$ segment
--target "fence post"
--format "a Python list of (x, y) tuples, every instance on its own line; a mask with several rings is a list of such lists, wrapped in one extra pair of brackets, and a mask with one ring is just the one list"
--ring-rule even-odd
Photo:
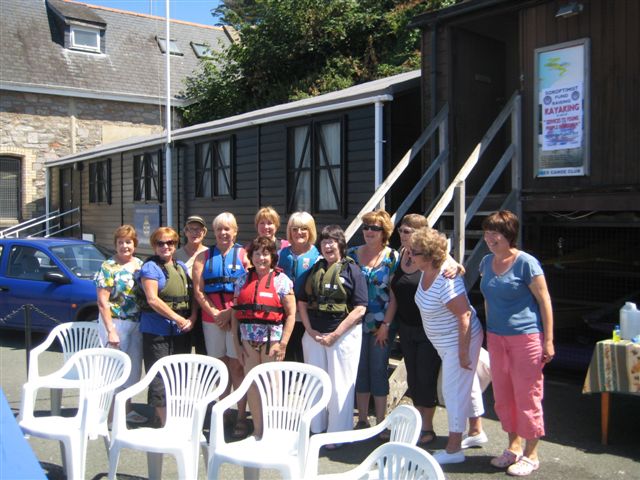
[(32, 324), (31, 313), (32, 305), (28, 304), (24, 306), (25, 330), (25, 348), (26, 354), (27, 376), (29, 371), (29, 361), (31, 348), (32, 338)]

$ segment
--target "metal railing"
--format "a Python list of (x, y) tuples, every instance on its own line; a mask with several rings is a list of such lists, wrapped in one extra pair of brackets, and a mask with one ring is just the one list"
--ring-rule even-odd
[(44, 215), (30, 219), (19, 224), (0, 231), (0, 238), (18, 238), (23, 234), (28, 232), (28, 237), (35, 237), (42, 236), (47, 238), (81, 226), (79, 221), (63, 226), (63, 220), (66, 218), (73, 218), (72, 215), (80, 213), (80, 207), (75, 208), (61, 213), (60, 210), (51, 211), (48, 215)]

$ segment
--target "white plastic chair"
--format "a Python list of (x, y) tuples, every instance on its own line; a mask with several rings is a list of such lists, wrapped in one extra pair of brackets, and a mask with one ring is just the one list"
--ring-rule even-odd
[[(303, 477), (309, 440), (311, 420), (328, 404), (331, 392), (331, 380), (326, 372), (315, 366), (294, 362), (270, 362), (253, 367), (247, 374), (238, 389), (215, 405), (212, 410), (210, 434), (208, 479), (218, 479), (220, 466), (224, 463), (231, 463), (244, 466), (245, 477), (259, 478), (259, 468), (270, 468), (279, 470), (283, 478), (299, 479)], [(261, 400), (262, 412), (263, 434), (261, 439), (252, 436), (240, 441), (228, 443), (224, 439), (223, 415), (226, 410), (234, 405), (245, 395), (252, 384), (256, 386)]]
[(357, 467), (344, 473), (321, 475), (315, 478), (326, 480), (445, 480), (444, 472), (441, 467), (431, 455), (419, 447), (405, 443), (389, 442), (378, 447)]
[(404, 404), (397, 407), (382, 421), (377, 425), (367, 428), (356, 430), (323, 433), (312, 436), (310, 440), (304, 478), (315, 478), (317, 473), (319, 453), (322, 446), (329, 444), (340, 444), (361, 441), (377, 436), (386, 429), (390, 429), (390, 442), (403, 443), (415, 445), (419, 439), (422, 422), (419, 411), (413, 406)]
[[(163, 453), (172, 454), (176, 459), (179, 478), (189, 480), (197, 478), (198, 474), (199, 449), (201, 444), (206, 444), (202, 429), (208, 405), (219, 397), (227, 387), (229, 375), (226, 367), (221, 360), (203, 355), (187, 354), (176, 354), (162, 358), (156, 362), (141, 381), (116, 395), (113, 424), (111, 448), (109, 455), (109, 480), (115, 478), (121, 448), (147, 451), (149, 478), (161, 478)], [(126, 401), (147, 388), (156, 375), (160, 375), (163, 381), (166, 394), (166, 424), (161, 428), (144, 428), (128, 429), (126, 421)]]
[[(49, 375), (30, 380), (24, 385), (19, 420), (19, 425), (25, 434), (60, 441), (63, 446), (63, 464), (68, 480), (84, 479), (87, 440), (103, 436), (107, 449), (109, 436), (107, 421), (115, 390), (124, 383), (130, 374), (131, 362), (128, 355), (118, 350), (99, 348), (97, 349), (86, 349), (76, 353), (66, 362), (63, 368)], [(79, 392), (78, 411), (74, 417), (47, 416), (43, 417), (34, 417), (34, 410), (37, 392), (41, 388), (76, 388)], [(73, 379), (67, 378), (72, 370), (77, 377)]]
[[(57, 340), (61, 347), (65, 364), (73, 354), (81, 350), (91, 348), (98, 348), (103, 346), (100, 339), (99, 332), (99, 328), (97, 322), (85, 321), (87, 322), (69, 322), (58, 325), (51, 331), (43, 343), (32, 349), (29, 354), (29, 358), (28, 381), (35, 380), (41, 376), (39, 368), (39, 356), (44, 352)], [(62, 389), (52, 389), (50, 393), (51, 403), (51, 414), (55, 416), (60, 415), (61, 411), (61, 405)], [(67, 378), (72, 379), (77, 377), (75, 372), (72, 370), (67, 373)]]

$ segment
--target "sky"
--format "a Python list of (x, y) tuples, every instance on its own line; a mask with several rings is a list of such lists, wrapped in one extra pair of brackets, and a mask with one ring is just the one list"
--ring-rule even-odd
[[(182, 20), (207, 25), (214, 25), (219, 21), (211, 16), (210, 10), (216, 8), (220, 2), (217, 0), (170, 0), (169, 10), (171, 19)], [(76, 0), (84, 3), (135, 12), (165, 17), (165, 0)]]

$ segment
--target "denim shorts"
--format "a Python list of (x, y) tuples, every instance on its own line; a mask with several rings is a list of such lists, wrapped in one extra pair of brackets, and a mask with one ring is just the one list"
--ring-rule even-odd
[(376, 396), (386, 396), (389, 392), (388, 367), (388, 349), (386, 345), (382, 346), (374, 344), (376, 337), (374, 333), (363, 332), (362, 339), (362, 343), (356, 383), (356, 393), (370, 393)]

